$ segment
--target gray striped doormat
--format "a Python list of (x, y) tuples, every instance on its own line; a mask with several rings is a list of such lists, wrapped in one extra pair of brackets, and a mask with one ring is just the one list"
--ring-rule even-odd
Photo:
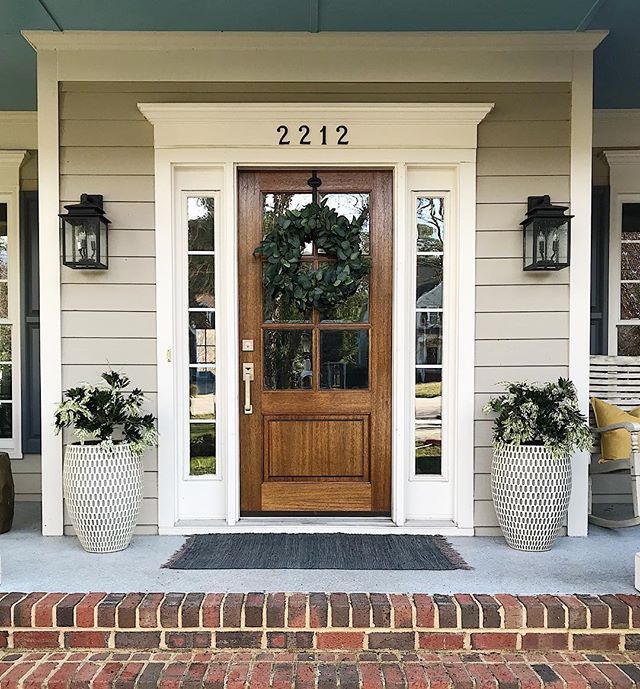
[(471, 569), (446, 539), (440, 536), (417, 535), (361, 534), (331, 533), (307, 534), (276, 533), (197, 534), (188, 538), (185, 544), (163, 567), (172, 569), (191, 570), (222, 569), (317, 569), (350, 570), (440, 570)]

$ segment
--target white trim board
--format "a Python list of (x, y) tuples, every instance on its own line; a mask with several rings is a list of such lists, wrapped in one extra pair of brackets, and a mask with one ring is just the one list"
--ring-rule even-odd
[(387, 33), (205, 32), (73, 32), (24, 31), (23, 35), (36, 50), (55, 50), (58, 55), (59, 79), (77, 81), (279, 81), (325, 82), (329, 78), (343, 82), (454, 82), (477, 81), (491, 82), (572, 81), (573, 52), (590, 52), (607, 36), (606, 32), (394, 32)]
[(609, 315), (608, 324), (608, 353), (612, 356), (617, 355), (617, 326), (625, 322), (633, 326), (636, 321), (621, 321), (620, 316), (621, 251), (622, 231), (622, 203), (635, 203), (640, 202), (640, 150), (606, 150), (604, 155), (610, 168), (609, 266), (608, 311)]
[[(591, 53), (584, 52), (574, 55), (572, 82), (570, 189), (572, 221), (570, 283), (569, 326), (569, 376), (576, 386), (582, 411), (588, 416), (589, 408), (590, 302), (591, 219), (592, 116), (593, 84), (593, 57)], [(567, 528), (569, 536), (588, 536), (588, 472), (590, 460), (590, 453), (580, 452), (574, 455), (572, 462), (572, 489), (569, 507)]]
[[(420, 520), (422, 531), (450, 524), (456, 533), (471, 533), (473, 525), (473, 388), (465, 383), (474, 376), (475, 249), (475, 166), (477, 125), (491, 108), (490, 104), (343, 104), (340, 108), (326, 104), (238, 105), (193, 104), (191, 113), (184, 104), (140, 104), (140, 108), (155, 128), (155, 196), (157, 265), (158, 383), (159, 431), (165, 442), (158, 448), (160, 533), (183, 533), (185, 527), (179, 509), (183, 481), (176, 481), (175, 458), (179, 444), (175, 410), (176, 369), (165, 353), (176, 348), (175, 317), (172, 308), (173, 243), (175, 204), (177, 179), (200, 173), (202, 182), (195, 188), (216, 192), (221, 204), (222, 234), (217, 237), (216, 288), (217, 322), (225, 324), (217, 333), (218, 434), (224, 443), (218, 450), (223, 481), (199, 481), (217, 494), (223, 484), (227, 500), (205, 501), (200, 521), (203, 531), (225, 522), (229, 527), (239, 523), (239, 481), (238, 402), (239, 398), (236, 227), (237, 168), (241, 167), (365, 168), (394, 170), (394, 253), (393, 340), (395, 353), (414, 338), (415, 317), (409, 282), (402, 276), (415, 257), (411, 228), (413, 192), (450, 192), (454, 208), (456, 247), (452, 247), (451, 329), (460, 336), (452, 335), (450, 392), (457, 412), (448, 432), (452, 466), (446, 477), (410, 477), (406, 463), (413, 460), (413, 413), (410, 399), (415, 377), (413, 363), (406, 355), (393, 357), (393, 425), (392, 528), (404, 525), (408, 517)], [(331, 128), (339, 123), (348, 125), (350, 145), (278, 145), (277, 125), (289, 121), (293, 133), (302, 121), (314, 130), (322, 120)], [(456, 488), (444, 490), (447, 481)], [(338, 528), (339, 520), (326, 528)], [(179, 112), (186, 116), (181, 126)]]
[(21, 305), (20, 272), (20, 190), (19, 169), (28, 152), (23, 150), (13, 151), (0, 150), (0, 202), (7, 205), (8, 270), (7, 281), (8, 308), (7, 316), (0, 319), (0, 325), (11, 325), (11, 367), (13, 374), (11, 378), (12, 402), (12, 437), (0, 439), (0, 451), (8, 452), (11, 458), (18, 458), (22, 457), (21, 352)]

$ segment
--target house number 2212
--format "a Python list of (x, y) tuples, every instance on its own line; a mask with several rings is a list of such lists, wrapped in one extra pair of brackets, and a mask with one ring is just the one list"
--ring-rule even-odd
[[(285, 125), (279, 125), (275, 130), (279, 135), (278, 145), (288, 145), (292, 143), (292, 136), (295, 143), (302, 145), (310, 145), (313, 143), (318, 143), (317, 135), (309, 125), (301, 124), (298, 128), (299, 137), (295, 134), (290, 134), (289, 127)], [(344, 125), (337, 125), (334, 130), (324, 125), (319, 128), (319, 141), (320, 145), (325, 145), (334, 143), (338, 145), (349, 145), (347, 137), (348, 133), (348, 127)]]

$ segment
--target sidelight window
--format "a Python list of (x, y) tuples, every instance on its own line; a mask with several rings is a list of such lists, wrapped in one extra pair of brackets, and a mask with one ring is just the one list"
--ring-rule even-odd
[(187, 255), (186, 259), (188, 279), (187, 314), (188, 352), (189, 468), (188, 472), (190, 476), (216, 475), (216, 340), (215, 317), (215, 203), (214, 197), (189, 195), (186, 198), (187, 230)]
[(415, 455), (414, 472), (417, 476), (442, 474), (442, 399), (443, 377), (443, 283), (445, 206), (443, 197), (419, 194), (415, 198), (416, 283), (415, 324)]

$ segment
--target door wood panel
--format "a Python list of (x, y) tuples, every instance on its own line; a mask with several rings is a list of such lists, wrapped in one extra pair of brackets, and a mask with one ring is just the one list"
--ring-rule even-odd
[[(243, 413), (244, 399), (240, 400), (241, 513), (339, 513), (390, 514), (391, 481), (391, 347), (392, 247), (392, 173), (387, 171), (317, 171), (322, 181), (319, 194), (351, 196), (329, 196), (341, 213), (356, 196), (363, 204), (368, 194), (370, 274), (368, 308), (363, 305), (358, 318), (345, 322), (326, 321), (317, 311), (289, 320), (266, 320), (262, 291), (262, 258), (252, 254), (262, 239), (266, 198), (271, 213), (277, 203), (307, 203), (311, 197), (291, 197), (295, 194), (311, 194), (307, 183), (311, 170), (238, 172), (238, 249), (240, 297), (239, 309), (240, 339), (254, 341), (254, 352), (240, 352), (240, 371), (244, 363), (254, 363), (254, 379), (251, 384), (252, 414)], [(317, 265), (329, 258), (314, 249), (302, 260)]]

